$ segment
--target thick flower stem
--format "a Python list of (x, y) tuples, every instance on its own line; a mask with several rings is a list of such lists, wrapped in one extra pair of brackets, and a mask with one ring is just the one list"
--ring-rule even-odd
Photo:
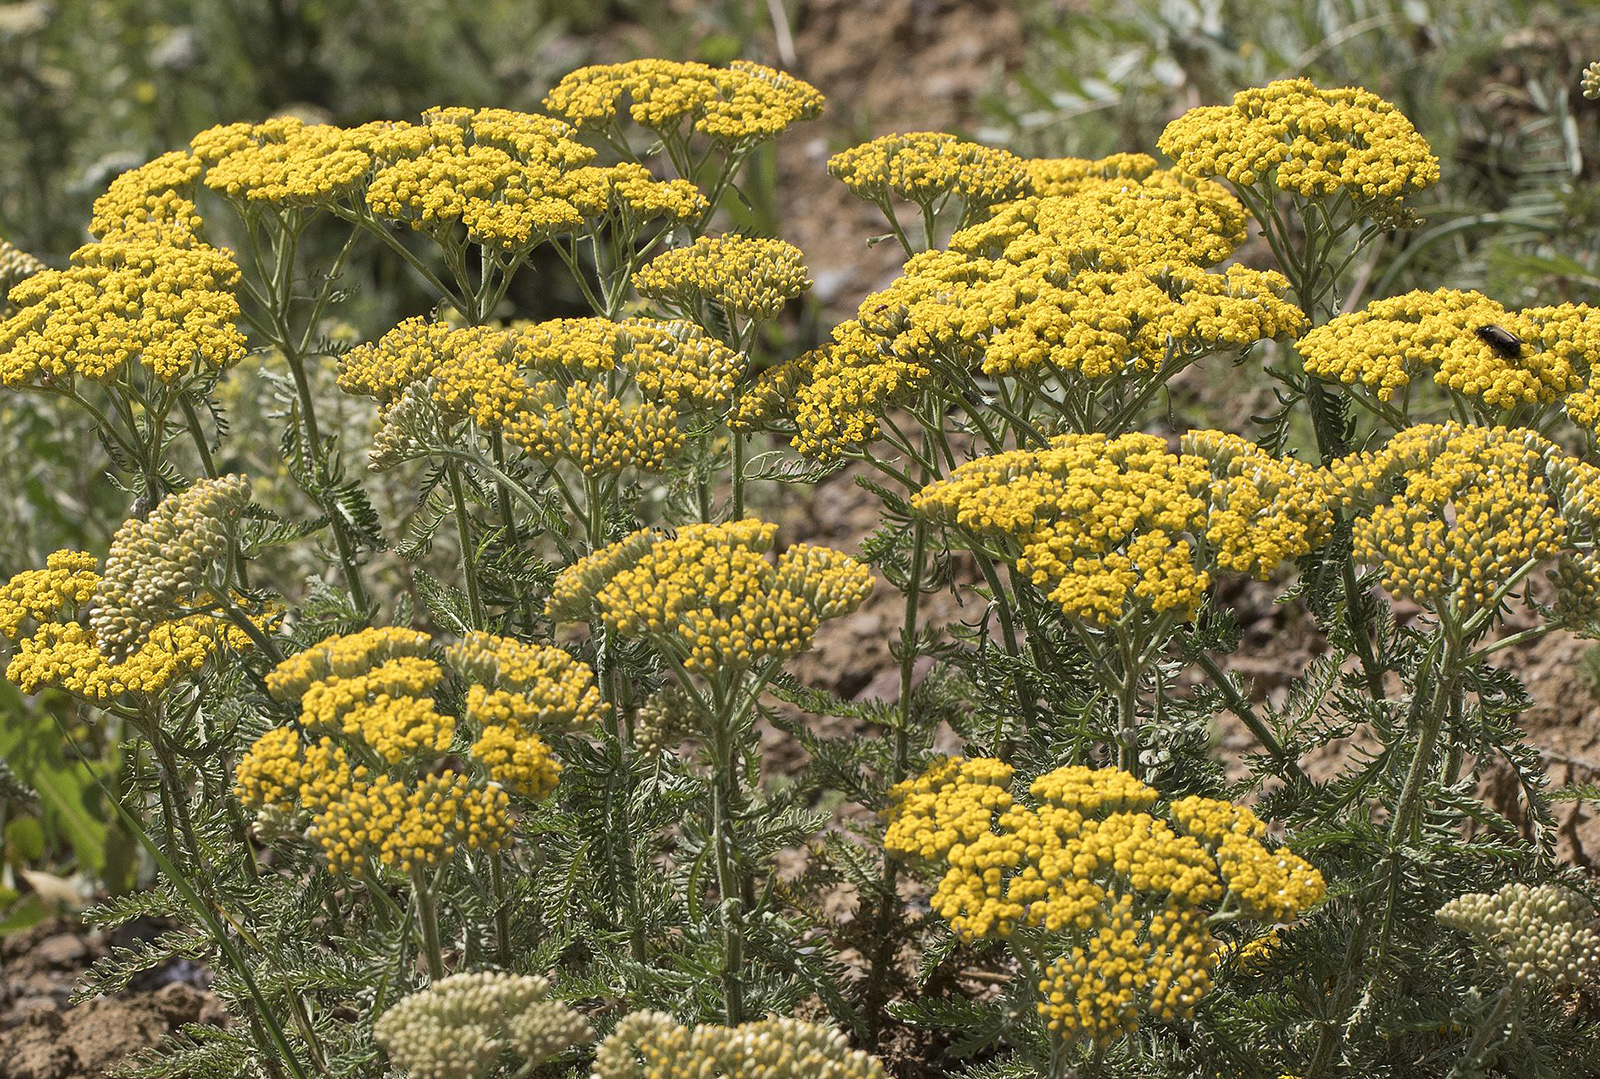
[(1137, 660), (1137, 651), (1130, 640), (1126, 629), (1120, 626), (1116, 629), (1122, 668), (1118, 688), (1117, 767), (1137, 777), (1140, 775), (1138, 703), (1142, 669)]
[(479, 587), (470, 516), (468, 512), (459, 465), (452, 461), (445, 466), (453, 502), (461, 553), (462, 569), (473, 629), (483, 629), (486, 625), (486, 617)]
[(435, 900), (429, 885), (420, 869), (412, 872), (413, 885), (417, 901), (418, 919), (423, 935), (422, 953), (431, 979), (437, 981), (444, 977), (437, 909)]
[(744, 990), (742, 974), (744, 947), (744, 932), (742, 902), (743, 887), (738, 878), (733, 857), (733, 783), (731, 773), (735, 765), (731, 742), (725, 730), (718, 732), (716, 770), (712, 781), (713, 810), (713, 841), (724, 938), (723, 973), (726, 1023), (731, 1026), (742, 1023), (744, 1011)]
[(1445, 717), (1449, 712), (1456, 685), (1456, 656), (1459, 649), (1454, 636), (1447, 632), (1444, 650), (1439, 663), (1437, 679), (1429, 709), (1423, 719), (1416, 750), (1409, 767), (1396, 807), (1390, 833), (1390, 846), (1395, 846), (1412, 832), (1420, 811), (1423, 780), (1437, 745)]
[(492, 892), (495, 904), (496, 942), (496, 962), (503, 968), (509, 968), (511, 960), (511, 934), (509, 908), (502, 864), (503, 856), (499, 851), (489, 855), (489, 862)]
[[(322, 469), (325, 450), (316, 416), (315, 405), (303, 356), (290, 346), (286, 332), (278, 343), (290, 368), (296, 391), (307, 451), (315, 469)], [(328, 498), (325, 492), (318, 492), (318, 500), (327, 515), (353, 605), (360, 611), (368, 607), (368, 598), (357, 566), (355, 541), (336, 501)]]

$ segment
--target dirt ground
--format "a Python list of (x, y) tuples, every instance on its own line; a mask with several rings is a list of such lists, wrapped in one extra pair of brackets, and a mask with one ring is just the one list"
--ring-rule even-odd
[(0, 939), (0, 1079), (87, 1079), (104, 1075), (133, 1051), (152, 1044), (185, 1023), (219, 1023), (224, 1018), (214, 997), (203, 988), (209, 975), (186, 962), (157, 969), (136, 980), (128, 992), (71, 1006), (67, 1003), (82, 972), (111, 948), (129, 946), (141, 935), (151, 935), (157, 927), (134, 924), (111, 935), (84, 931), (76, 922), (54, 918), (24, 932)]

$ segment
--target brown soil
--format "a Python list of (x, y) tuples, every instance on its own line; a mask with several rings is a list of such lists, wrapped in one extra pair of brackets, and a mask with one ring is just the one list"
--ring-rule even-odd
[(102, 1079), (114, 1065), (187, 1023), (221, 1023), (223, 1016), (215, 997), (193, 982), (203, 981), (203, 972), (183, 966), (154, 971), (125, 993), (97, 998), (76, 1006), (67, 1005), (75, 985), (85, 969), (113, 946), (130, 944), (137, 931), (112, 935), (85, 931), (70, 919), (53, 919), (0, 940), (0, 1079)]
[(812, 294), (827, 310), (851, 310), (868, 293), (888, 283), (898, 270), (904, 255), (893, 241), (868, 247), (866, 241), (887, 231), (877, 210), (856, 198), (825, 170), (828, 156), (872, 137), (893, 132), (940, 130), (961, 131), (973, 121), (976, 98), (1022, 61), (1023, 25), (1015, 5), (1007, 0), (809, 0), (798, 8), (795, 29), (796, 73), (822, 90), (829, 102), (820, 120), (797, 128), (778, 143), (779, 187), (787, 211), (783, 224), (784, 237), (804, 251), (814, 286)]

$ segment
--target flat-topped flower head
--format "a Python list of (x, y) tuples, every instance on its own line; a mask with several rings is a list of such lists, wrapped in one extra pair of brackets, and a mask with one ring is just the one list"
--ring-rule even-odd
[[(461, 690), (460, 697), (438, 695), (446, 675), (428, 635), (398, 627), (379, 627), (331, 636), (282, 662), (265, 679), (274, 698), (300, 704), (299, 723), (270, 729), (257, 740), (235, 771), (235, 795), (253, 809), (310, 816), (310, 832), (334, 872), (357, 873), (370, 863), (408, 874), (437, 865), (466, 850), (498, 850), (512, 841), (511, 798), (540, 801), (555, 789), (562, 766), (539, 732), (589, 725), (601, 707), (592, 669), (557, 649), (531, 645), (485, 633), (474, 633), (442, 653)], [(464, 703), (457, 716), (441, 702), (457, 699)]]
[(1334, 524), (1328, 490), (1329, 478), (1323, 469), (1291, 458), (1274, 456), (1241, 436), (1215, 431), (1188, 432), (1180, 442), (1181, 453), (1206, 460), (1212, 471), (1204, 536), (1218, 567), (1265, 580), (1282, 564), (1307, 554), (1331, 536)]
[(16, 643), (5, 676), (26, 694), (54, 687), (99, 705), (127, 697), (152, 701), (198, 672), (221, 648), (242, 649), (248, 645), (242, 632), (205, 615), (188, 616), (152, 625), (142, 643), (116, 660), (105, 655), (94, 632), (82, 622), (102, 581), (98, 559), (81, 551), (61, 550), (50, 554), (44, 569), (19, 572), (0, 587), (0, 633)]
[(379, 339), (354, 348), (339, 359), (339, 386), (346, 392), (376, 398), (381, 416), (385, 417), (410, 392), (424, 392), (442, 420), (452, 423), (469, 418), (483, 431), (498, 431), (527, 401), (532, 390), (517, 362), (515, 332), (496, 326), (456, 327), (415, 316), (398, 324)]
[(293, 116), (281, 116), (256, 124), (238, 123), (222, 125), (202, 131), (191, 140), (191, 153), (206, 165), (203, 181), (207, 188), (241, 202), (280, 206), (322, 206), (358, 194), (370, 177), (374, 164), (374, 147), (384, 135), (403, 125), (380, 121), (353, 128), (305, 122)]
[(29, 277), (48, 269), (45, 263), (5, 240), (0, 238), (0, 320), (9, 317), (15, 310), (7, 297), (13, 287)]
[(400, 627), (372, 627), (352, 634), (334, 634), (286, 659), (265, 677), (265, 683), (272, 696), (281, 702), (298, 701), (314, 683), (332, 677), (352, 677), (397, 657), (426, 657), (432, 648), (428, 634)]
[[(500, 432), (514, 446), (549, 464), (567, 463), (589, 476), (612, 476), (629, 469), (659, 473), (682, 454), (687, 442), (686, 426), (707, 418), (720, 418), (732, 408), (749, 359), (687, 322), (636, 318), (620, 322), (599, 318), (557, 319), (539, 323), (459, 328), (417, 317), (403, 321), (377, 341), (354, 348), (341, 359), (339, 384), (347, 392), (376, 397), (385, 420), (384, 445), (402, 455), (412, 439), (424, 437), (406, 427), (471, 420), (483, 431)], [(383, 466), (383, 452), (375, 449), (374, 467)], [(409, 399), (412, 403), (396, 416), (389, 413)]]
[(1324, 883), (1317, 870), (1291, 852), (1266, 848), (1260, 823), (1248, 809), (1210, 798), (1186, 797), (1160, 813), (1156, 791), (1125, 771), (1070, 765), (1037, 777), (1024, 800), (1011, 792), (1012, 768), (996, 759), (944, 758), (891, 789), (885, 850), (931, 868), (941, 876), (930, 905), (963, 941), (1021, 935), (1058, 955), (1040, 981), (1038, 1010), (1054, 1034), (1066, 1041), (1085, 1040), (1102, 1045), (1135, 1029), (1146, 1015), (1165, 1020), (1188, 1017), (1209, 988), (1217, 951), (1207, 920), (1225, 901), (1236, 902), (1250, 917), (1267, 922), (1294, 919), (1323, 898)]
[(738, 236), (700, 237), (688, 246), (667, 250), (634, 274), (633, 283), (640, 293), (676, 314), (705, 326), (708, 305), (740, 320), (763, 321), (775, 318), (787, 303), (811, 287), (800, 250), (781, 240)]
[(1547, 441), (1529, 430), (1450, 424), (1407, 427), (1377, 450), (1349, 456), (1331, 465), (1337, 494), (1354, 513), (1354, 556), (1358, 561), (1382, 568), (1384, 588), (1438, 612), (1448, 606), (1464, 615), (1501, 601), (1500, 591), (1529, 563), (1552, 558), (1567, 544), (1567, 521), (1547, 472), (1552, 460), (1563, 456)]
[(596, 620), (623, 638), (646, 638), (669, 651), (690, 674), (731, 679), (754, 667), (809, 649), (820, 622), (852, 612), (871, 590), (872, 578), (866, 566), (840, 551), (800, 544), (769, 560), (777, 526), (750, 519), (718, 524), (693, 524), (669, 534), (643, 530), (565, 569), (553, 585), (548, 614), (559, 621)]
[(155, 626), (182, 615), (182, 607), (204, 603), (212, 574), (227, 558), (230, 532), (239, 513), (249, 501), (249, 481), (239, 474), (198, 481), (185, 491), (168, 495), (145, 517), (126, 520), (113, 537), (102, 578), (96, 590), (90, 623), (108, 657), (119, 661), (141, 646)]
[(192, 196), (203, 164), (195, 155), (172, 150), (143, 165), (120, 174), (95, 202), (89, 228), (90, 234), (99, 240), (150, 245), (188, 246), (198, 242), (195, 235), (202, 223)]
[(1221, 274), (1190, 266), (1170, 265), (1161, 267), (1145, 266), (1122, 272), (1082, 272), (1060, 287), (1044, 282), (1029, 288), (989, 339), (983, 354), (982, 369), (990, 375), (1013, 375), (1047, 366), (1091, 381), (1152, 371), (1217, 352), (1231, 351), (1293, 333), (1306, 325), (1302, 311), (1283, 297), (1289, 284), (1281, 274), (1233, 265)]
[(950, 134), (933, 131), (886, 135), (831, 156), (827, 169), (861, 199), (886, 207), (891, 199), (901, 199), (935, 211), (952, 198), (963, 206), (963, 217), (970, 217), (989, 206), (1017, 199), (1030, 191), (1030, 179), (1021, 159), (1007, 151), (971, 142)]
[[(1600, 312), (1575, 303), (1513, 312), (1477, 292), (1442, 289), (1431, 292), (1416, 291), (1370, 303), (1363, 310), (1340, 316), (1306, 334), (1296, 345), (1308, 373), (1356, 387), (1381, 403), (1396, 403), (1403, 416), (1413, 396), (1413, 383), (1425, 378), (1467, 404), (1482, 421), (1513, 415), (1534, 417), (1539, 409), (1581, 388), (1592, 357), (1600, 355)], [(1569, 411), (1581, 413), (1582, 409), (1569, 404)]]
[(624, 239), (632, 239), (647, 223), (656, 222), (665, 227), (693, 222), (701, 218), (709, 205), (705, 197), (690, 181), (682, 179), (660, 180), (641, 164), (626, 161), (607, 166), (587, 166), (567, 172), (553, 190), (572, 206), (582, 220), (593, 227), (605, 222), (613, 224)]
[(647, 399), (675, 408), (680, 412), (722, 417), (733, 405), (749, 364), (749, 354), (735, 350), (690, 322), (631, 319), (621, 324), (625, 366), (630, 370), (641, 394)]
[(466, 716), (485, 726), (500, 726), (527, 732), (578, 730), (597, 724), (603, 705), (592, 670), (559, 648), (524, 643), (508, 637), (474, 631), (444, 651), (451, 668), (471, 683), (466, 700)]
[(1151, 155), (1140, 153), (1118, 153), (1100, 159), (1068, 158), (1023, 159), (1022, 165), (1029, 178), (1033, 193), (1042, 197), (1073, 195), (1095, 181), (1105, 180), (1126, 181), (1143, 181), (1158, 170), (1158, 162)]
[(684, 451), (686, 440), (675, 408), (647, 401), (623, 401), (602, 385), (580, 382), (563, 388), (558, 382), (539, 383), (530, 394), (526, 406), (509, 420), (504, 431), (509, 442), (548, 464), (569, 463), (586, 476), (612, 476), (631, 469), (646, 473), (661, 471)]
[(774, 1017), (733, 1027), (705, 1023), (690, 1029), (664, 1013), (645, 1011), (626, 1014), (598, 1048), (589, 1079), (675, 1079), (680, 1076), (702, 1079), (887, 1079), (888, 1074), (881, 1062), (863, 1051), (851, 1049), (844, 1035), (837, 1030), (793, 1018)]
[(162, 383), (171, 383), (220, 371), (243, 357), (247, 345), (236, 324), (241, 312), (234, 291), (241, 275), (228, 253), (199, 243), (181, 246), (143, 241), (106, 241), (78, 248), (68, 269), (36, 272), (10, 289), (10, 301), (16, 312), (0, 324), (0, 383), (12, 388), (30, 384), (61, 386), (80, 380), (109, 383), (134, 364)]
[(615, 64), (589, 66), (569, 73), (546, 95), (545, 108), (578, 127), (618, 131), (623, 112), (635, 123), (667, 137), (684, 138), (695, 133), (727, 146), (749, 147), (776, 136), (794, 123), (817, 116), (823, 104), (823, 96), (811, 85), (775, 69), (746, 61), (736, 61), (723, 69), (702, 63), (647, 59)]
[(1245, 239), (1245, 209), (1220, 183), (1185, 176), (1169, 170), (1157, 170), (1139, 179), (1086, 177), (1057, 195), (1043, 193), (999, 206), (991, 216), (956, 232), (950, 239), (950, 250), (1004, 260), (1057, 280), (1078, 269), (1122, 270), (1147, 265), (1160, 267), (1173, 263), (1208, 266), (1227, 260)]
[(1508, 884), (1495, 893), (1467, 893), (1452, 900), (1439, 909), (1436, 916), (1443, 924), (1470, 934), (1485, 956), (1503, 963), (1509, 976), (1519, 983), (1538, 982), (1563, 990), (1591, 988), (1600, 976), (1600, 917), (1591, 901), (1559, 884), (1531, 885), (1520, 883)]
[(1306, 200), (1330, 201), (1344, 197), (1358, 214), (1390, 226), (1407, 221), (1409, 198), (1438, 182), (1439, 164), (1426, 141), (1392, 104), (1365, 90), (1350, 88), (1322, 90), (1306, 79), (1280, 81), (1238, 92), (1230, 105), (1193, 108), (1169, 124), (1157, 143), (1182, 171), (1194, 176), (1224, 179), (1237, 187), (1288, 192)]
[(573, 138), (573, 129), (557, 119), (501, 109), (440, 108), (424, 113), (419, 125), (397, 125), (373, 134), (370, 144), (376, 167), (365, 189), (365, 202), (376, 216), (404, 222), (418, 231), (448, 233), (460, 226), (470, 241), (510, 251), (524, 251), (556, 233), (571, 231), (582, 225), (586, 214), (573, 198), (584, 185), (575, 188), (570, 173), (590, 163), (595, 152)]
[(912, 401), (922, 389), (931, 372), (924, 364), (905, 361), (880, 347), (880, 340), (853, 321), (836, 328), (832, 341), (801, 357), (783, 373), (793, 382), (792, 398), (785, 403), (796, 429), (792, 441), (796, 450), (808, 457), (829, 459), (860, 451), (879, 437), (879, 419), (890, 408)]
[(373, 1035), (388, 1057), (414, 1079), (480, 1079), (494, 1073), (502, 1062), (514, 1059), (522, 1067), (536, 1067), (571, 1046), (593, 1041), (595, 1036), (584, 1017), (562, 1002), (549, 999), (549, 984), (543, 977), (495, 972), (450, 975), (400, 1000), (374, 1023)]
[(1331, 528), (1320, 473), (1275, 458), (1241, 440), (1212, 431), (1190, 436), (1194, 453), (1171, 453), (1160, 438), (1139, 434), (1117, 436), (1070, 434), (1055, 437), (1046, 449), (1009, 451), (968, 462), (913, 497), (913, 509), (926, 518), (1006, 543), (1020, 569), (1070, 617), (1104, 627), (1133, 609), (1185, 619), (1193, 617), (1215, 570), (1245, 572), (1264, 579), (1283, 561), (1305, 553)]

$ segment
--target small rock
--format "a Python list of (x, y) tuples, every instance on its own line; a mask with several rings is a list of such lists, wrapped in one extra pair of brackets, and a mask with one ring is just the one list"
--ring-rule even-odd
[(90, 956), (90, 950), (82, 938), (76, 934), (64, 933), (49, 937), (39, 942), (33, 949), (31, 955), (37, 967), (53, 969), (73, 969), (85, 965)]

